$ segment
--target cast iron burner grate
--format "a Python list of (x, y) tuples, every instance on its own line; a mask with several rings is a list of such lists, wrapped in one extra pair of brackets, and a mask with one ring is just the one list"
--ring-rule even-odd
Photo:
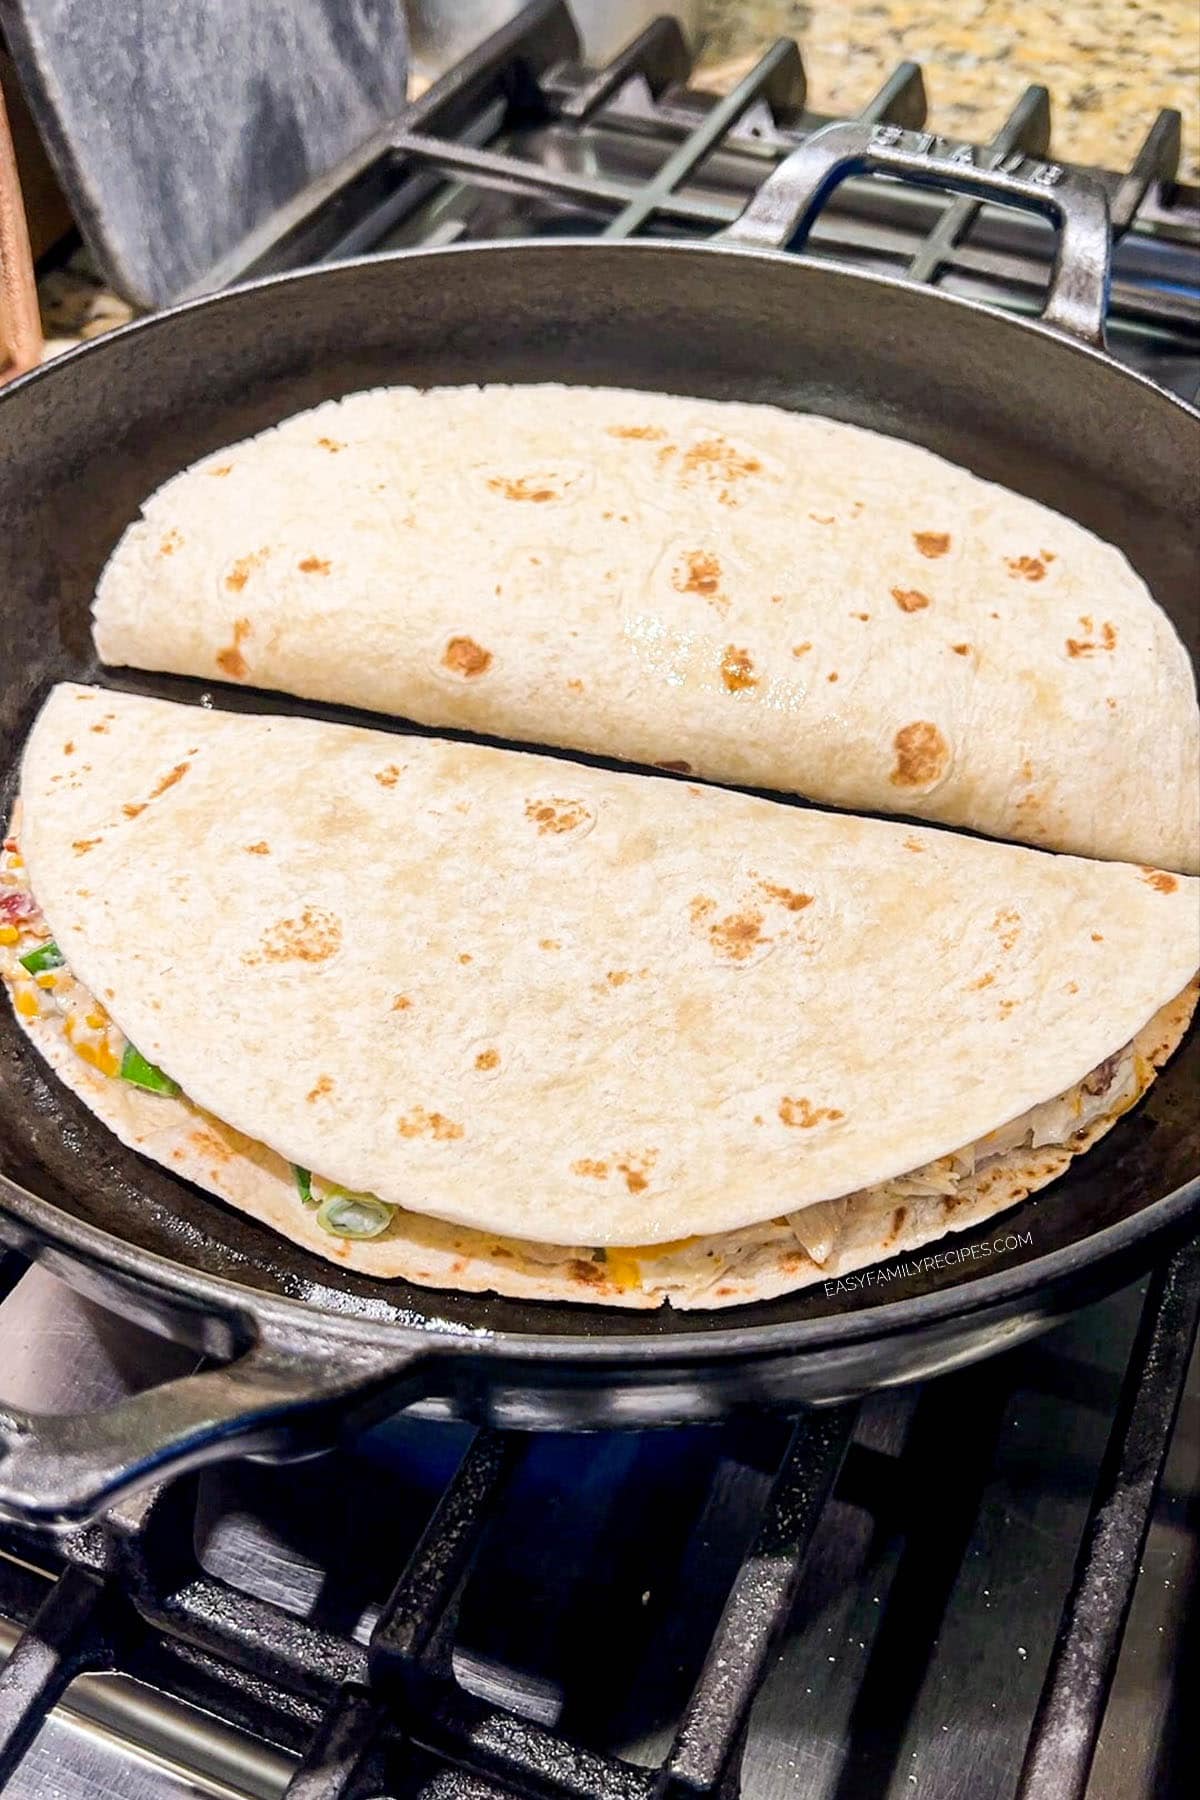
[[(599, 1751), (563, 1731), (467, 1691), (454, 1657), (462, 1598), (485, 1536), (536, 1439), (482, 1430), (473, 1435), (363, 1643), (351, 1628), (333, 1629), (215, 1576), (201, 1557), (197, 1502), (205, 1477), (186, 1477), (126, 1501), (97, 1525), (56, 1537), (0, 1526), (5, 1607), (22, 1628), (0, 1676), (0, 1787), (14, 1777), (48, 1713), (80, 1675), (105, 1669), (166, 1685), (172, 1695), (232, 1727), (284, 1746), (293, 1760), (287, 1800), (668, 1800), (733, 1799), (752, 1706), (805, 1580), (834, 1510), (887, 1490), (886, 1466), (907, 1455), (929, 1474), (952, 1433), (955, 1469), (940, 1476), (936, 1516), (909, 1520), (913, 1566), (898, 1575), (870, 1657), (864, 1660), (854, 1707), (881, 1709), (897, 1720), (913, 1694), (895, 1657), (885, 1678), (875, 1664), (897, 1632), (918, 1652), (921, 1616), (939, 1616), (970, 1534), (979, 1470), (991, 1455), (1008, 1388), (1001, 1373), (1010, 1357), (887, 1400), (906, 1426), (889, 1451), (862, 1422), (871, 1402), (742, 1429), (760, 1465), (759, 1505), (751, 1506), (747, 1542), (664, 1762), (650, 1769)], [(1200, 1245), (1179, 1251), (1150, 1281), (1092, 1491), (1077, 1558), (1021, 1767), (1018, 1800), (1071, 1800), (1084, 1792), (1200, 1313)], [(868, 1736), (839, 1793), (884, 1793), (896, 1754)], [(935, 1783), (920, 1790), (934, 1795), (969, 1790)], [(10, 1282), (22, 1273), (15, 1256), (5, 1271)]]

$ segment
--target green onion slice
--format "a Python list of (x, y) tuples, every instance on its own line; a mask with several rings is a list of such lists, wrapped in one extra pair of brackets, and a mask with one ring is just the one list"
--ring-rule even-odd
[(392, 1221), (395, 1208), (371, 1195), (333, 1190), (321, 1205), (317, 1214), (317, 1223), (332, 1235), (348, 1239), (371, 1239), (381, 1234)]
[(292, 1172), (301, 1200), (305, 1206), (314, 1206), (318, 1204), (318, 1199), (312, 1192), (312, 1176), (310, 1171), (298, 1165), (292, 1164)]
[(56, 943), (52, 939), (19, 957), (19, 962), (32, 975), (63, 966), (65, 959)]
[(179, 1085), (141, 1055), (132, 1044), (127, 1044), (123, 1055), (119, 1073), (121, 1079), (148, 1091), (168, 1096), (174, 1096), (180, 1093)]

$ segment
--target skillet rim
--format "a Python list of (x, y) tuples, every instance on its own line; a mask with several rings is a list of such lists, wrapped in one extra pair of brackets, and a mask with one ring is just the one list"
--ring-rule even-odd
[[(474, 1328), (431, 1320), (417, 1326), (339, 1313), (308, 1300), (272, 1294), (197, 1270), (73, 1217), (0, 1173), (0, 1213), (13, 1215), (41, 1238), (34, 1258), (49, 1250), (130, 1282), (190, 1311), (200, 1303), (217, 1315), (287, 1329), (304, 1316), (320, 1332), (324, 1350), (351, 1343), (389, 1348), (395, 1353), (461, 1355), (479, 1351), (514, 1361), (573, 1361), (603, 1367), (808, 1353), (891, 1336), (1004, 1306), (1105, 1264), (1142, 1242), (1151, 1243), (1200, 1207), (1200, 1175), (1121, 1220), (1014, 1267), (959, 1281), (941, 1290), (852, 1311), (766, 1324), (744, 1323), (633, 1336), (586, 1334), (587, 1308), (580, 1308), (581, 1335), (501, 1331), (485, 1325)], [(1026, 315), (856, 267), (833, 259), (725, 242), (563, 236), (404, 249), (267, 275), (179, 302), (67, 351), (7, 384), (0, 394), (0, 428), (7, 401), (85, 357), (103, 355), (109, 346), (214, 307), (236, 306), (243, 295), (416, 259), (618, 252), (622, 257), (721, 253), (750, 259), (778, 272), (782, 265), (819, 277), (827, 273), (912, 300), (918, 295), (988, 319), (1017, 334), (1029, 333), (1061, 355), (1072, 353), (1142, 390), (1150, 405), (1162, 404), (1181, 421), (1200, 426), (1200, 409), (1115, 359), (1105, 350)]]

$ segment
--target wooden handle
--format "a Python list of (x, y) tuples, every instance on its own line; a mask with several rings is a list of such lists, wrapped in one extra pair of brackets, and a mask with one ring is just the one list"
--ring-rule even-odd
[(29, 237), (12, 141), (2, 94), (0, 94), (0, 384), (38, 365), (42, 354), (42, 335)]

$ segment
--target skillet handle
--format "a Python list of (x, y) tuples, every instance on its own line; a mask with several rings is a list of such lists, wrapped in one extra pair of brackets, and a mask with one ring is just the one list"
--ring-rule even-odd
[(1104, 348), (1104, 325), (1110, 269), (1111, 231), (1106, 191), (1095, 178), (1054, 164), (1020, 157), (1016, 170), (976, 166), (974, 147), (892, 125), (851, 122), (822, 127), (778, 166), (736, 221), (715, 240), (731, 246), (773, 249), (801, 247), (830, 194), (848, 175), (872, 170), (907, 178), (918, 185), (968, 194), (978, 199), (1005, 202), (1047, 215), (1058, 227), (1057, 252), (1041, 322), (1092, 347)]
[(11, 378), (36, 366), (42, 357), (42, 338), (30, 244), (12, 140), (3, 95), (0, 91), (0, 387)]
[(315, 1359), (303, 1339), (259, 1338), (234, 1361), (162, 1384), (88, 1414), (38, 1415), (0, 1405), (0, 1517), (28, 1525), (57, 1528), (79, 1525), (132, 1489), (232, 1456), (279, 1453), (300, 1456), (331, 1447), (344, 1423), (357, 1426), (412, 1403), (426, 1388), (417, 1364), (428, 1366), (427, 1358), (349, 1345)]

